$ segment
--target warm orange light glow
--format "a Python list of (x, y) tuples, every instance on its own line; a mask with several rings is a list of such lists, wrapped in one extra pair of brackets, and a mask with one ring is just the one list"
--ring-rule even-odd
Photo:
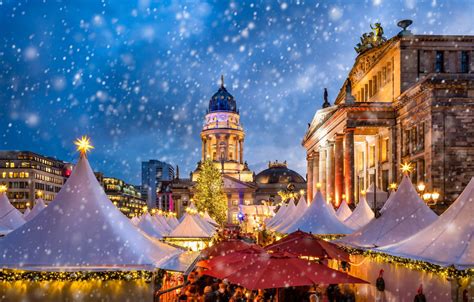
[(389, 185), (389, 189), (394, 190), (398, 189), (397, 188), (397, 184), (396, 183), (392, 183)]
[(434, 201), (436, 202), (439, 198), (440, 197), (440, 193), (439, 193), (435, 191), (435, 192), (432, 193), (431, 196), (433, 200)]
[(321, 183), (317, 183), (316, 186), (317, 189), (320, 189), (321, 187)]
[(86, 136), (82, 136), (79, 140), (79, 137), (74, 143), (77, 147), (76, 146), (77, 151), (79, 151), (81, 155), (87, 155), (87, 151), (88, 152), (92, 149), (94, 149), (95, 148), (91, 145), (90, 138)]
[(402, 164), (401, 165), (401, 171), (406, 174), (407, 174), (413, 171), (414, 167), (413, 167), (412, 163), (407, 162)]
[(417, 188), (419, 192), (423, 192), (424, 191), (426, 187), (424, 183), (422, 182), (420, 182), (417, 186)]
[(5, 193), (7, 191), (8, 187), (6, 185), (2, 184), (1, 186), (0, 184), (0, 193)]
[(425, 193), (423, 194), (423, 198), (425, 201), (429, 201), (431, 198), (431, 193)]

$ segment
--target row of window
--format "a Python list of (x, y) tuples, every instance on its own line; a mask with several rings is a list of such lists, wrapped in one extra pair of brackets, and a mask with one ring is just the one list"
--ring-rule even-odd
[(64, 184), (63, 183), (63, 179), (61, 178), (57, 178), (46, 175), (41, 174), (37, 173), (34, 174), (35, 178), (36, 179), (52, 183), (60, 185)]
[(29, 178), (29, 172), (2, 172), (0, 176), (4, 179), (8, 178), (12, 179), (23, 178)]
[[(438, 73), (442, 73), (445, 72), (445, 52), (443, 51), (436, 51), (435, 58), (435, 66), (434, 71)], [(462, 73), (468, 73), (469, 71), (469, 52), (467, 51), (461, 51), (459, 55), (460, 55), (459, 62), (459, 71)], [(421, 60), (420, 55), (421, 57), (421, 53), (419, 50), (418, 54), (419, 70), (420, 73), (428, 72), (427, 71), (424, 66), (421, 65)], [(453, 72), (455, 71), (450, 71)]]
[(12, 168), (30, 168), (38, 170), (57, 175), (61, 176), (63, 174), (61, 169), (58, 169), (53, 167), (40, 165), (38, 164), (32, 164), (29, 162), (24, 162), (16, 163), (12, 161), (11, 162), (7, 161), (8, 162), (5, 162), (0, 166), (11, 169)]
[(61, 187), (54, 186), (49, 184), (39, 183), (35, 183), (35, 189), (38, 190), (51, 192), (58, 193), (60, 191)]
[(366, 102), (373, 96), (379, 92), (385, 85), (391, 82), (392, 78), (391, 69), (392, 71), (391, 63), (387, 63), (384, 67), (373, 76), (371, 80), (368, 81), (357, 93), (356, 97), (357, 101)]

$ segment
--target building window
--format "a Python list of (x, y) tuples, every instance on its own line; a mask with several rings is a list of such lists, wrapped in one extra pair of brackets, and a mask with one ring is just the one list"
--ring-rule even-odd
[(374, 93), (373, 88), (373, 81), (371, 80), (369, 80), (369, 98), (372, 97)]
[(389, 139), (388, 138), (384, 138), (382, 141), (381, 150), (381, 155), (380, 153), (381, 161), (381, 162), (385, 162), (388, 161), (389, 141)]
[(466, 51), (462, 51), (461, 54), (461, 73), (468, 73), (469, 71), (469, 59), (468, 52)]
[(375, 165), (375, 145), (371, 145), (370, 147), (369, 145), (369, 167), (374, 167)]
[(416, 168), (418, 176), (418, 182), (424, 182), (425, 176), (425, 163), (424, 159), (421, 159), (417, 161), (417, 166)]
[(424, 123), (421, 123), (418, 127), (418, 150), (424, 150)]
[(388, 68), (384, 67), (382, 69), (382, 82), (384, 86), (387, 82), (387, 69)]
[(414, 127), (411, 129), (411, 133), (410, 138), (411, 138), (410, 145), (411, 147), (409, 152), (412, 153), (416, 152), (418, 150), (417, 133), (417, 129), (418, 128)]
[(405, 130), (404, 132), (403, 130), (402, 147), (402, 156), (404, 156), (408, 155), (409, 151), (410, 133), (410, 131), (409, 130)]
[(443, 51), (436, 51), (436, 57), (435, 68), (435, 72), (440, 73), (444, 72), (444, 55)]
[(388, 63), (387, 68), (387, 83), (391, 82), (391, 76), (392, 78), (391, 71), (391, 63)]
[(357, 156), (358, 162), (358, 170), (359, 172), (363, 171), (364, 165), (364, 152), (358, 152), (358, 158)]
[(365, 88), (364, 99), (365, 103), (368, 99), (369, 97), (369, 85), (367, 84), (365, 84)]

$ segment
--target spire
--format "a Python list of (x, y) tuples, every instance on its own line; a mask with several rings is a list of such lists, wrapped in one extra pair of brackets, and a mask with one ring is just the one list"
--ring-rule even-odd
[(331, 105), (328, 100), (328, 95), (327, 88), (324, 88), (324, 95), (323, 93), (324, 102), (322, 106), (324, 108), (330, 107)]
[(224, 88), (224, 76), (225, 75), (221, 74), (221, 88)]
[(179, 167), (180, 166), (176, 165), (176, 179), (179, 180)]

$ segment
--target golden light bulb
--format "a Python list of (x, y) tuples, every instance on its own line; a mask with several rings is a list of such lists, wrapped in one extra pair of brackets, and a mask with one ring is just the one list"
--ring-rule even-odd
[(364, 190), (362, 190), (361, 193), (362, 196), (365, 196), (366, 195), (366, 191)]
[(316, 188), (319, 189), (321, 188), (321, 183), (318, 182), (316, 185)]
[(6, 192), (8, 188), (7, 185), (3, 184), (1, 185), (0, 186), (0, 193), (5, 193)]
[(40, 199), (43, 195), (43, 192), (39, 190), (38, 192), (37, 190), (37, 195)]
[(440, 193), (439, 193), (435, 191), (435, 193), (434, 191), (431, 195), (432, 199), (436, 202), (439, 198), (440, 197)]
[(424, 191), (426, 187), (424, 183), (422, 182), (420, 182), (417, 186), (418, 191), (422, 192)]
[(397, 188), (397, 184), (395, 183), (391, 183), (389, 186), (390, 189), (395, 190)]

